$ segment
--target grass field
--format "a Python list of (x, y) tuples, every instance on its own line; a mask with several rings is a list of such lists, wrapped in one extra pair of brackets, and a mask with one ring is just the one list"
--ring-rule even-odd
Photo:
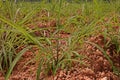
[[(0, 77), (5, 77), (0, 79), (7, 80), (13, 80), (11, 74), (13, 74), (20, 61), (25, 58), (31, 58), (27, 61), (22, 61), (25, 63), (23, 66), (31, 66), (33, 62), (36, 67), (35, 76), (32, 80), (37, 79), (35, 80), (40, 80), (41, 76), (40, 74), (43, 73), (48, 76), (50, 75), (54, 76), (58, 74), (59, 71), (64, 70), (68, 71), (73, 69), (75, 65), (80, 66), (79, 68), (90, 68), (96, 74), (99, 72), (106, 72), (106, 73), (110, 71), (116, 78), (111, 77), (111, 75), (104, 80), (118, 80), (120, 79), (120, 1), (118, 0), (108, 2), (103, 0), (84, 1), (74, 0), (71, 2), (64, 0), (51, 0), (51, 2), (47, 2), (47, 0), (39, 1), (36, 2), (22, 1), (16, 3), (8, 0), (4, 1), (0, 0)], [(107, 77), (105, 77), (98, 79), (94, 77), (90, 79), (83, 79), (86, 80), (103, 80)], [(96, 61), (102, 58), (103, 63), (99, 63), (100, 61), (94, 63), (89, 63), (89, 61)], [(89, 66), (97, 64), (99, 62), (98, 66), (103, 68), (103, 71), (95, 66)], [(47, 80), (70, 80), (66, 78), (65, 79), (59, 78), (61, 79), (49, 79)], [(107, 60), (108, 64), (106, 68), (105, 66), (107, 63), (103, 62)], [(97, 55), (97, 53), (102, 53), (102, 55)], [(78, 80), (82, 80), (82, 78), (78, 78)], [(23, 80), (22, 78), (16, 80)], [(75, 80), (77, 79), (74, 79), (71, 78), (71, 80)], [(94, 56), (92, 58), (89, 56)], [(18, 68), (23, 69), (23, 67)], [(28, 69), (32, 69), (31, 67)]]

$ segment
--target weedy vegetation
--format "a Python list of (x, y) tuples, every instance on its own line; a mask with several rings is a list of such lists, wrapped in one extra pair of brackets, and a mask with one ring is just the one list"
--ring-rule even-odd
[[(32, 49), (33, 45), (37, 45), (38, 49), (38, 55), (37, 53), (33, 60), (35, 60), (38, 64), (37, 76), (36, 79), (39, 80), (39, 76), (41, 72), (43, 72), (47, 74), (47, 75), (56, 74), (57, 70), (62, 69), (70, 69), (70, 67), (74, 64), (72, 63), (77, 63), (81, 65), (88, 65), (83, 62), (83, 59), (87, 57), (78, 53), (83, 47), (84, 43), (88, 43), (93, 45), (97, 47), (104, 55), (110, 63), (112, 67), (114, 72), (116, 75), (120, 75), (120, 70), (116, 67), (115, 66), (113, 61), (106, 52), (107, 48), (112, 47), (114, 47), (113, 52), (112, 51), (113, 56), (119, 56), (120, 54), (120, 4), (119, 6), (120, 2), (119, 0), (113, 1), (108, 2), (103, 0), (83, 1), (75, 0), (71, 1), (63, 0), (51, 0), (51, 3), (46, 0), (41, 0), (40, 2), (20, 1), (16, 2), (13, 0), (7, 0), (3, 1), (1, 0), (0, 3), (0, 70), (4, 75), (6, 80), (8, 80), (13, 69), (22, 56), (27, 50)], [(105, 48), (103, 48), (96, 44), (92, 42), (86, 42), (89, 37), (94, 36), (99, 34), (102, 34), (105, 39)], [(18, 49), (23, 46), (25, 48), (18, 52), (15, 51)], [(67, 35), (67, 37), (63, 38), (60, 36)]]

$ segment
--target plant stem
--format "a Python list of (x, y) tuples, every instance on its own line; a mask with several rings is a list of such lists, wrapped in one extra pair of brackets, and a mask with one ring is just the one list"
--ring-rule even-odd
[(58, 15), (57, 26), (57, 30), (58, 30), (56, 42), (57, 42), (56, 46), (56, 50), (57, 52), (56, 53), (57, 57), (55, 61), (55, 65), (57, 65), (59, 60), (59, 53), (60, 49), (59, 51), (60, 46), (59, 41), (59, 34), (60, 30), (59, 32), (60, 26), (60, 18), (61, 14), (60, 16), (61, 10), (62, 0), (59, 0), (59, 10)]

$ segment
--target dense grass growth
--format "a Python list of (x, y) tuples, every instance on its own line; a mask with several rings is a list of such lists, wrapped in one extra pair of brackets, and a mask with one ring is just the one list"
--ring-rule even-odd
[[(118, 0), (109, 3), (101, 0), (86, 1), (78, 2), (68, 2), (64, 0), (53, 0), (53, 1), (49, 3), (44, 0), (40, 2), (21, 2), (15, 3), (11, 1), (7, 0), (4, 2), (0, 1), (0, 69), (4, 74), (6, 78), (6, 80), (8, 80), (9, 77), (15, 65), (22, 55), (23, 54), (34, 45), (37, 45), (39, 49), (38, 53), (35, 57), (35, 59), (38, 63), (37, 80), (38, 80), (40, 72), (42, 71), (46, 73), (47, 74), (55, 74), (57, 70), (61, 68), (62, 69), (66, 68), (69, 69), (72, 65), (73, 62), (77, 62), (81, 65), (86, 65), (82, 60), (86, 56), (78, 54), (78, 50), (82, 49), (82, 46), (89, 37), (94, 35), (101, 34), (107, 39), (109, 38), (109, 40), (106, 44), (105, 47), (110, 47), (112, 44), (115, 45), (115, 56), (120, 55), (120, 23), (119, 18), (120, 20), (120, 1)], [(115, 68), (113, 63), (111, 59), (106, 55), (106, 51), (97, 45), (93, 43), (89, 42), (91, 44), (96, 45), (110, 62), (112, 67)], [(60, 34), (63, 32), (69, 35), (67, 38), (61, 38)], [(25, 48), (19, 52), (17, 54), (16, 50), (21, 46), (25, 46)], [(115, 74), (119, 74), (119, 70), (115, 70)], [(59, 42), (64, 41), (66, 45), (65, 45)]]

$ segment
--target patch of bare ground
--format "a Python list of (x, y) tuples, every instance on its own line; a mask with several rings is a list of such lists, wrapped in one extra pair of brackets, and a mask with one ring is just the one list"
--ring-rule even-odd
[[(82, 66), (76, 63), (73, 67), (67, 70), (67, 69), (62, 70), (58, 70), (57, 74), (54, 76), (45, 76), (45, 75), (41, 73), (40, 78), (40, 80), (120, 80), (120, 76), (115, 75), (112, 70), (112, 68), (110, 64), (106, 58), (104, 56), (101, 51), (94, 46), (86, 43), (84, 46), (84, 49), (78, 53), (85, 55), (90, 59), (84, 59), (84, 62), (89, 66)], [(29, 51), (27, 52), (23, 55), (23, 57), (18, 63), (14, 69), (10, 78), (10, 80), (36, 80), (36, 72), (37, 66), (35, 62), (32, 62), (27, 65), (24, 64), (33, 58), (33, 53)], [(104, 48), (104, 44), (103, 39), (104, 39), (102, 35), (98, 35), (100, 36), (92, 37), (90, 38), (89, 41), (94, 42), (103, 48)], [(119, 56), (115, 58), (114, 63), (114, 64), (118, 64), (115, 66), (120, 67), (120, 64), (118, 60), (115, 59), (119, 59), (120, 56)], [(111, 60), (113, 57), (113, 55), (112, 57), (107, 49), (109, 56), (110, 54)], [(1, 78), (0, 78), (1, 80), (3, 79)], [(108, 49), (110, 49), (109, 47)]]
[(34, 56), (36, 52), (33, 52), (33, 50), (37, 50), (38, 49), (34, 49), (34, 46), (32, 51), (30, 51), (30, 50), (24, 53), (24, 54), (20, 60), (15, 67), (10, 77), (10, 80), (35, 80), (36, 79), (36, 75), (37, 65), (34, 60)]
[[(88, 57), (90, 59), (84, 59), (84, 62), (88, 65), (90, 66), (82, 67), (80, 66), (76, 64), (76, 65), (71, 68), (73, 69), (67, 70), (63, 70), (59, 71), (57, 75), (55, 76), (54, 80), (120, 80), (120, 76), (118, 76), (114, 74), (111, 66), (109, 62), (106, 58), (101, 51), (94, 46), (89, 44), (85, 44), (84, 47), (85, 47), (84, 50), (80, 51), (80, 54), (82, 54)], [(88, 40), (97, 44), (103, 48), (104, 48), (105, 43), (104, 42), (104, 38), (102, 35), (98, 35), (100, 36), (92, 37)], [(112, 46), (107, 49), (107, 53), (113, 61), (114, 65), (119, 69), (120, 69), (120, 65), (119, 61), (120, 55), (116, 57), (109, 55), (113, 52), (109, 52)], [(113, 48), (112, 51), (114, 50)]]
[[(9, 80), (35, 80), (36, 76), (36, 72), (37, 66), (35, 63), (36, 62), (30, 62), (29, 64), (25, 65), (25, 64), (33, 58), (32, 54), (34, 53), (28, 51), (28, 53), (27, 51), (16, 65), (14, 68), (10, 77)], [(0, 80), (5, 80), (3, 75), (0, 71)]]
[[(84, 47), (83, 49), (79, 51), (79, 55), (80, 54), (87, 56), (89, 58), (85, 58), (83, 61), (87, 64), (86, 66), (82, 66), (78, 63), (74, 64), (70, 69), (58, 70), (55, 76), (51, 75), (52, 76), (45, 76), (42, 71), (40, 75), (40, 80), (120, 80), (120, 76), (115, 75), (113, 72), (113, 70), (109, 62), (100, 50), (94, 46), (90, 44), (86, 43), (82, 46)], [(31, 63), (25, 64), (28, 62), (33, 59), (36, 54), (35, 54), (37, 51), (37, 49), (35, 48), (32, 49), (36, 52), (28, 51), (22, 56), (22, 57), (15, 67), (11, 75), (9, 80), (36, 80), (36, 75), (37, 67), (38, 67), (36, 62), (34, 61), (29, 62)], [(105, 48), (105, 41), (103, 36), (101, 35), (97, 35), (99, 36), (92, 37), (88, 40), (91, 42), (93, 42), (99, 45), (101, 48), (106, 49), (106, 53), (110, 56), (110, 58), (113, 62), (116, 67), (120, 70), (120, 55), (116, 56), (115, 56), (113, 52), (115, 48), (114, 45), (112, 45), (107, 48)], [(48, 25), (39, 24), (39, 28), (40, 27), (55, 26), (51, 24), (54, 23), (56, 26), (56, 24), (53, 20), (52, 23), (48, 23)], [(62, 32), (61, 31), (60, 36), (61, 38), (65, 38), (69, 36), (69, 34)], [(4, 80), (3, 74), (0, 71), (0, 80)], [(66, 43), (65, 41), (61, 41), (61, 44), (65, 45)], [(40, 34), (40, 33), (36, 33), (38, 37)]]

